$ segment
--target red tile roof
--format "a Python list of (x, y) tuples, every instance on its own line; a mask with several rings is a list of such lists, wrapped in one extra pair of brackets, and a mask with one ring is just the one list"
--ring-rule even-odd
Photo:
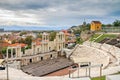
[(61, 30), (63, 31), (61, 32), (68, 33), (68, 31), (66, 30)]
[(37, 43), (35, 44), (37, 45), (41, 45), (41, 43), (42, 39), (40, 38), (38, 38), (32, 41)]
[(1, 47), (6, 47), (10, 45), (10, 44), (6, 42), (3, 42), (1, 43), (0, 44)]
[(67, 30), (62, 30), (63, 33), (64, 31), (65, 36), (70, 36), (70, 35)]
[(99, 21), (91, 21), (94, 23), (101, 24), (101, 22)]
[(27, 46), (27, 44), (21, 43), (14, 43), (16, 44), (11, 44), (10, 47), (15, 47), (19, 46), (23, 47)]
[(36, 45), (41, 45), (41, 42), (37, 41), (36, 40)]

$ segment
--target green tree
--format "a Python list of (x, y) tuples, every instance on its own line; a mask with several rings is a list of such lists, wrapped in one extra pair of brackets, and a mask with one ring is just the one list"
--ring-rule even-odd
[(24, 31), (20, 33), (20, 36), (27, 34), (28, 33)]
[(39, 33), (37, 36), (37, 38), (42, 38), (42, 34)]
[(114, 26), (120, 26), (120, 20), (115, 20), (113, 23)]
[(112, 25), (113, 24), (108, 24), (105, 26), (111, 27)]
[(27, 36), (25, 39), (25, 44), (31, 45), (32, 41), (32, 36)]
[(16, 43), (16, 40), (14, 40), (13, 39), (12, 44)]
[(50, 41), (53, 41), (54, 40), (56, 36), (56, 32), (54, 31), (55, 32), (51, 32), (50, 35)]
[(79, 37), (76, 38), (76, 43), (78, 44), (82, 44), (84, 41)]
[(21, 43), (25, 43), (25, 40), (22, 38), (17, 42)]
[(7, 47), (3, 47), (5, 48), (2, 48), (2, 54), (6, 54)]
[(31, 45), (29, 45), (24, 49), (31, 49)]
[(86, 29), (84, 30), (90, 30), (90, 24), (88, 22), (86, 25)]

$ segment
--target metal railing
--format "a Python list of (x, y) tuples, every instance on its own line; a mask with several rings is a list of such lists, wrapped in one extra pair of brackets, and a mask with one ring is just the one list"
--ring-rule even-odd
[[(77, 78), (86, 77), (90, 77), (91, 79), (91, 68), (99, 68), (99, 72), (100, 76), (99, 74), (100, 80), (101, 80), (102, 72), (102, 68), (103, 64), (95, 65), (91, 65), (91, 63), (89, 62), (79, 62), (81, 63), (76, 63), (79, 65), (74, 65), (70, 66), (71, 68), (69, 70), (69, 78)], [(85, 76), (80, 76), (80, 69), (85, 69)], [(76, 77), (75, 75), (74, 77), (74, 71), (78, 72), (77, 73)]]

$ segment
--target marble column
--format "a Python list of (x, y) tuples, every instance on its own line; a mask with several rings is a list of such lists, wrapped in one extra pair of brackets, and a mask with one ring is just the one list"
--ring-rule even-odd
[(13, 58), (13, 49), (15, 48), (11, 48), (11, 58)]
[(15, 56), (17, 59), (18, 55), (18, 51), (16, 47), (15, 49)]
[(6, 53), (6, 57), (8, 60), (8, 52), (9, 48), (7, 48)]

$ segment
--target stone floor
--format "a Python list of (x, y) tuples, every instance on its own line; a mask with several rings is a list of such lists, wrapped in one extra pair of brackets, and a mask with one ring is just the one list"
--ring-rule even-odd
[(30, 74), (34, 76), (43, 76), (56, 71), (63, 69), (73, 64), (73, 62), (63, 57), (60, 57), (56, 59), (53, 59), (41, 61), (37, 63), (33, 63), (26, 66), (23, 66), (22, 69), (24, 72)]
[(106, 80), (120, 80), (120, 75), (108, 75), (110, 76), (106, 76)]

